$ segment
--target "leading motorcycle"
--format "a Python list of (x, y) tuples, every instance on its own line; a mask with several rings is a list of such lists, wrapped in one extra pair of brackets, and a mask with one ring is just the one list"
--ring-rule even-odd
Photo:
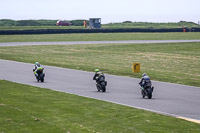
[(36, 79), (39, 83), (39, 81), (44, 82), (45, 73), (44, 72), (44, 68), (40, 67), (38, 67), (36, 72), (34, 72), (34, 73), (36, 77)]

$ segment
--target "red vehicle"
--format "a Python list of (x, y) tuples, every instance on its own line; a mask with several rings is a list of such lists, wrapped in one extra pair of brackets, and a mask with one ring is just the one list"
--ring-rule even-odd
[(71, 26), (73, 24), (69, 22), (61, 21), (60, 20), (56, 22), (56, 25), (59, 26)]

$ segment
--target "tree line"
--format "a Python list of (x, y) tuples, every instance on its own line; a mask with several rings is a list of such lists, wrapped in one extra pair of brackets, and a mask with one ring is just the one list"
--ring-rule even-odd
[[(170, 28), (183, 27), (199, 27), (199, 24), (192, 22), (182, 21), (174, 23), (160, 23), (144, 22), (140, 22), (124, 21), (125, 22), (113, 23), (104, 24), (104, 26), (120, 26), (118, 27), (130, 26), (138, 28), (144, 27), (142, 28), (148, 27), (161, 28), (172, 27)], [(0, 19), (0, 26), (56, 26), (56, 22), (59, 20), (47, 20), (43, 19), (39, 20), (18, 20), (4, 19)], [(81, 20), (69, 20), (71, 21), (63, 20), (63, 21), (72, 23), (72, 26), (83, 26), (83, 20), (79, 19)], [(89, 25), (89, 21), (87, 20), (86, 20), (88, 25)]]
[[(18, 20), (4, 19), (0, 19), (0, 26), (56, 26), (56, 22), (59, 20)], [(83, 21), (85, 20), (73, 20), (69, 21), (65, 20), (63, 21), (72, 23), (73, 26), (83, 26)]]

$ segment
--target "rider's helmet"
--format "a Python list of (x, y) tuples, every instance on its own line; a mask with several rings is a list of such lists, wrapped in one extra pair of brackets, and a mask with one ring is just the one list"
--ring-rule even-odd
[(99, 69), (95, 69), (95, 72), (99, 72)]
[(142, 76), (143, 77), (148, 75), (146, 74), (145, 72)]
[(39, 62), (35, 62), (35, 65), (39, 67), (40, 67), (40, 63)]

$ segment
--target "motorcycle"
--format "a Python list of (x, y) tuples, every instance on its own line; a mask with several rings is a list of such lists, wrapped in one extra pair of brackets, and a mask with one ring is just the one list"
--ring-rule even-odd
[(102, 92), (106, 92), (107, 81), (105, 81), (105, 77), (104, 76), (100, 76), (96, 81), (96, 86), (99, 93), (102, 89)]
[(44, 69), (45, 68), (39, 67), (35, 73), (34, 71), (35, 77), (36, 75), (36, 79), (39, 83), (39, 81), (44, 82), (45, 73), (44, 72), (43, 73)]
[(146, 86), (148, 87), (141, 86), (141, 89), (140, 87), (142, 96), (144, 99), (146, 95), (150, 100), (152, 97), (152, 95), (154, 88), (153, 86)]

